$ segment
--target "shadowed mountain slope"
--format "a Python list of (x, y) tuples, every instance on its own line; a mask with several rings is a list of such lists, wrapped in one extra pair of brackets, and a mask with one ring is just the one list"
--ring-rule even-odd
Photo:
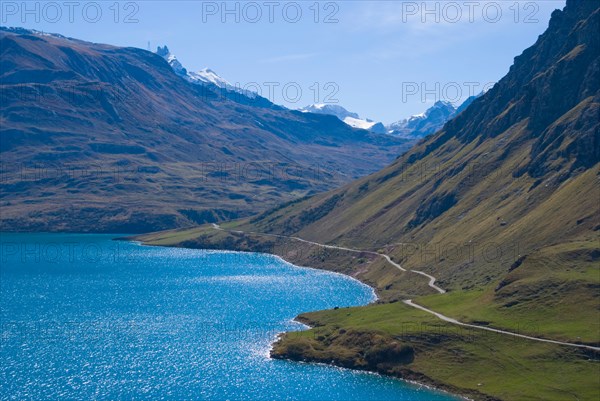
[(169, 64), (158, 55), (135, 48), (121, 48), (20, 29), (1, 28), (0, 33), (0, 92), (3, 100), (0, 115), (0, 148), (2, 164), (2, 179), (0, 183), (1, 228), (5, 230), (51, 230), (136, 232), (177, 227), (248, 215), (261, 211), (281, 202), (333, 188), (374, 171), (393, 160), (407, 148), (407, 142), (350, 128), (332, 116), (319, 116), (286, 110), (280, 107), (266, 107), (267, 100), (236, 102), (235, 97), (187, 82), (175, 74)]

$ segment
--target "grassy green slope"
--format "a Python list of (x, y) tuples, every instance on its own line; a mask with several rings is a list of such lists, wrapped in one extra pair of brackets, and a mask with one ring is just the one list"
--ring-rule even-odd
[(600, 395), (600, 366), (583, 351), (523, 340), (485, 332), (467, 330), (438, 321), (432, 316), (398, 303), (303, 314), (300, 319), (314, 326), (310, 331), (286, 334), (275, 347), (273, 356), (303, 360), (320, 361), (360, 369), (368, 369), (436, 385), (481, 400), (499, 399), (524, 401), (529, 400), (596, 400)]
[(600, 325), (598, 297), (600, 286), (600, 272), (597, 261), (598, 255), (597, 243), (586, 241), (561, 244), (541, 249), (524, 258), (499, 284), (467, 291), (454, 292), (442, 297), (438, 296), (429, 296), (418, 299), (419, 303), (430, 308), (463, 321), (502, 327), (536, 336), (547, 337), (569, 341), (599, 344), (600, 334)]
[[(280, 233), (318, 241), (374, 250), (383, 249), (406, 268), (422, 270), (437, 277), (439, 285), (451, 292), (447, 295), (432, 296), (426, 302), (463, 317), (510, 329), (519, 318), (536, 324), (545, 336), (599, 344), (598, 324), (600, 309), (600, 197), (599, 176), (600, 118), (599, 41), (595, 33), (600, 26), (600, 11), (596, 2), (568, 2), (565, 11), (555, 13), (548, 30), (535, 45), (517, 58), (510, 72), (491, 90), (435, 135), (422, 142), (386, 169), (332, 192), (268, 212), (239, 226), (244, 230)], [(400, 293), (412, 284), (399, 282), (397, 288)]]

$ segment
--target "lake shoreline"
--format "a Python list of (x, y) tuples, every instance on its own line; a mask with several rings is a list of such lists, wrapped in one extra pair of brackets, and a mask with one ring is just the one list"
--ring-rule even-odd
[[(293, 399), (298, 388), (305, 399), (377, 399), (394, 400), (408, 396), (412, 399), (450, 401), (447, 397), (375, 375), (356, 374), (348, 370), (282, 362), (270, 357), (269, 348), (279, 333), (308, 329), (292, 320), (301, 311), (327, 309), (340, 305), (361, 306), (374, 300), (372, 289), (354, 279), (336, 273), (295, 266), (274, 255), (146, 246), (138, 242), (115, 242), (112, 235), (51, 234), (3, 235), (3, 244), (19, 244), (19, 249), (58, 250), (52, 256), (22, 259), (20, 252), (11, 252), (3, 266), (3, 298), (8, 306), (2, 314), (17, 325), (8, 327), (3, 355), (8, 362), (0, 370), (16, 379), (0, 385), (0, 393), (22, 398), (26, 393), (37, 399), (55, 398), (57, 393), (66, 398), (93, 398), (94, 393), (112, 399), (127, 397), (161, 399), (166, 394), (177, 399), (195, 399), (201, 392), (206, 399), (234, 398), (237, 391), (249, 399)], [(64, 252), (67, 248), (93, 249), (105, 256), (92, 259)], [(68, 386), (74, 381), (81, 384), (77, 388)], [(119, 250), (118, 259), (112, 251), (117, 246)], [(100, 388), (94, 381), (105, 380)], [(39, 375), (32, 366), (41, 366)], [(61, 366), (57, 371), (45, 366)]]
[[(284, 353), (278, 353), (276, 349), (284, 337), (295, 332), (283, 332), (278, 334), (276, 339), (271, 345), (269, 356), (274, 359), (280, 359), (303, 363), (323, 364), (356, 371), (367, 372), (396, 379), (443, 393), (469, 401), (477, 400), (496, 401), (501, 401), (478, 392), (474, 393), (456, 387), (407, 368), (402, 370), (401, 375), (387, 370), (372, 369), (351, 365), (338, 363), (334, 360), (327, 360), (313, 359), (305, 355), (298, 357)], [(312, 267), (304, 263), (301, 265), (292, 258), (280, 254), (248, 249), (233, 249), (227, 246), (221, 247), (214, 243), (208, 244), (206, 248), (194, 246), (193, 244), (184, 244), (162, 245), (146, 241), (143, 236), (122, 237), (117, 240), (135, 241), (145, 246), (163, 246), (179, 248), (212, 250), (264, 254), (274, 256), (287, 263), (296, 267), (326, 271), (337, 274), (341, 274), (371, 288), (376, 298), (367, 305), (387, 302), (382, 300), (380, 294), (380, 289), (354, 275), (342, 273), (315, 263)], [(305, 318), (301, 315), (295, 316), (294, 321), (302, 324), (313, 329), (314, 322)]]

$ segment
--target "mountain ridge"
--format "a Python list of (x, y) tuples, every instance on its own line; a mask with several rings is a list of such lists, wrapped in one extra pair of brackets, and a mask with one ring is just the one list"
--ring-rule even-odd
[(0, 139), (2, 162), (2, 179), (0, 183), (0, 227), (4, 230), (139, 232), (187, 226), (252, 214), (276, 204), (328, 189), (370, 172), (406, 150), (406, 142), (352, 129), (330, 116), (309, 115), (280, 108), (264, 99), (257, 102), (235, 93), (213, 90), (211, 86), (195, 85), (181, 78), (163, 58), (145, 50), (99, 44), (21, 29), (1, 28), (0, 32), (1, 50), (0, 92), (2, 96)]
[(249, 90), (245, 90), (238, 85), (234, 85), (221, 77), (208, 67), (201, 70), (192, 72), (188, 71), (179, 61), (175, 55), (171, 53), (166, 45), (157, 47), (156, 54), (164, 58), (173, 69), (176, 74), (194, 84), (205, 86), (229, 99), (243, 103), (259, 106), (284, 109), (282, 106), (278, 106), (254, 92)]

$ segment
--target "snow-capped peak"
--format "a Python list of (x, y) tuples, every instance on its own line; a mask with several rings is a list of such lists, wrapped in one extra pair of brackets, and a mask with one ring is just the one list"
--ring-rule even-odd
[(298, 109), (302, 112), (309, 112), (318, 114), (322, 114), (333, 115), (337, 117), (343, 121), (345, 118), (350, 117), (356, 119), (360, 119), (357, 113), (350, 112), (343, 107), (339, 105), (335, 104), (313, 104), (300, 109)]
[(427, 109), (425, 112), (413, 115), (406, 119), (390, 124), (390, 129), (400, 129), (412, 124), (432, 118), (442, 121), (447, 121), (447, 118), (453, 115), (456, 111), (456, 109), (452, 103), (445, 101), (437, 101), (434, 105)]
[(188, 72), (178, 60), (176, 56), (170, 52), (167, 46), (161, 47), (157, 48), (156, 54), (164, 58), (169, 63), (176, 74), (195, 84), (206, 85), (213, 85), (221, 89), (224, 89), (242, 94), (252, 99), (256, 97), (256, 93), (251, 91), (242, 89), (238, 86), (233, 85), (226, 80), (222, 78), (212, 70), (208, 68), (205, 68), (196, 72)]
[(445, 101), (437, 101), (429, 108), (425, 112), (418, 114), (391, 124), (387, 128), (389, 134), (397, 135), (402, 137), (411, 138), (421, 138), (437, 131), (443, 127), (445, 123), (467, 108), (470, 104), (477, 96), (472, 96), (457, 108), (451, 102)]
[(340, 105), (332, 104), (313, 104), (300, 109), (298, 110), (305, 113), (311, 113), (332, 115), (354, 128), (358, 128), (368, 130), (377, 133), (385, 133), (386, 130), (382, 123), (375, 122), (369, 119), (361, 119), (358, 114), (349, 111)]
[(187, 75), (187, 70), (183, 66), (178, 60), (175, 55), (171, 53), (166, 45), (163, 47), (158, 46), (156, 54), (162, 57), (169, 63), (176, 74), (186, 78)]
[(208, 68), (203, 69), (196, 72), (190, 72), (189, 74), (190, 78), (200, 81), (204, 82), (208, 82), (212, 83), (221, 88), (233, 88), (234, 86), (224, 79), (222, 78), (212, 70)]

